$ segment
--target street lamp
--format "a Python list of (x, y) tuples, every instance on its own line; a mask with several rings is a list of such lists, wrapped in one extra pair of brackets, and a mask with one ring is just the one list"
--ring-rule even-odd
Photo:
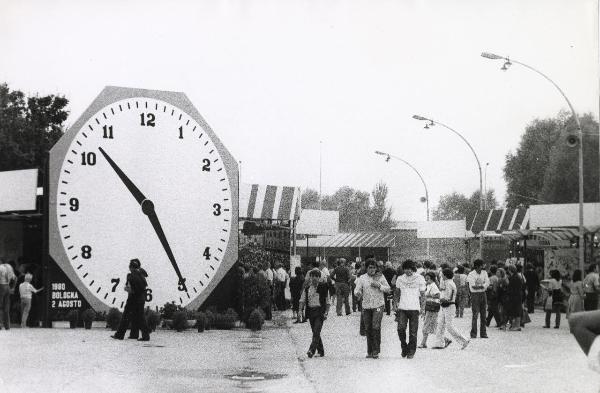
[[(427, 221), (431, 220), (430, 219), (429, 201), (428, 190), (425, 182), (422, 176), (416, 168), (408, 162), (401, 158), (384, 152), (379, 151), (375, 151), (375, 154), (379, 155), (386, 156), (385, 161), (389, 162), (391, 158), (393, 158), (403, 162), (416, 172), (419, 177), (424, 187), (425, 191), (424, 201), (421, 197), (421, 202), (426, 202), (426, 207)], [(427, 237), (427, 257), (430, 258), (430, 241)]]
[(489, 162), (486, 162), (485, 166), (484, 175), (484, 206), (486, 211), (488, 207), (488, 200), (487, 196), (488, 192), (487, 187), (487, 171), (489, 164)]
[(538, 70), (524, 63), (491, 53), (482, 51), (481, 56), (488, 59), (495, 60), (504, 60), (505, 62), (501, 69), (506, 70), (514, 63), (529, 69), (540, 75), (552, 84), (561, 94), (567, 103), (576, 122), (577, 130), (577, 136), (578, 140), (576, 142), (570, 135), (567, 139), (567, 144), (574, 147), (577, 143), (578, 147), (579, 203), (579, 261), (580, 269), (584, 272), (584, 257), (585, 253), (584, 244), (584, 218), (583, 213), (584, 199), (583, 176), (583, 135), (581, 125), (578, 117), (570, 101), (560, 87), (552, 80), (547, 76)]

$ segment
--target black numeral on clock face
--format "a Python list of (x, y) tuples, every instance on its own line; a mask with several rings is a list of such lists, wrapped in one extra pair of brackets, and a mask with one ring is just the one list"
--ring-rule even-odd
[(147, 302), (153, 301), (152, 300), (153, 298), (152, 293), (152, 289), (148, 288), (147, 288), (145, 292), (145, 297)]
[(214, 209), (213, 214), (216, 216), (220, 216), (221, 214), (221, 205), (217, 203), (216, 202), (213, 206)]
[(203, 164), (202, 171), (206, 171), (210, 172), (210, 160), (205, 158), (202, 162), (203, 162)]
[(120, 278), (113, 278), (112, 280), (111, 278), (111, 283), (113, 283), (114, 284), (112, 288), (112, 292), (115, 292), (117, 287), (120, 282)]
[(79, 209), (79, 202), (77, 198), (70, 198), (69, 203), (70, 207), (68, 208), (72, 211), (78, 211)]
[(179, 139), (183, 139), (183, 126), (180, 126), (179, 129)]
[(86, 259), (90, 259), (92, 255), (91, 252), (92, 252), (92, 248), (88, 245), (85, 245), (81, 247), (81, 254), (82, 258)]
[(142, 126), (146, 126), (155, 127), (155, 116), (153, 113), (149, 113), (145, 114), (146, 113), (141, 113), (140, 115), (141, 121), (140, 125)]
[(92, 166), (96, 164), (96, 156), (94, 152), (82, 152), (81, 154), (81, 158), (82, 160), (81, 165), (87, 165)]
[(113, 126), (108, 126), (104, 125), (103, 128), (103, 138), (108, 139), (113, 139)]
[(204, 251), (203, 256), (204, 256), (206, 260), (210, 260), (211, 255), (210, 252), (210, 247), (206, 247)]

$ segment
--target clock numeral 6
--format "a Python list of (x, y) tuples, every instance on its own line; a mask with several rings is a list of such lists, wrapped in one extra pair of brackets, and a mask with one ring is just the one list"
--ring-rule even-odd
[(142, 126), (146, 126), (155, 127), (155, 116), (153, 113), (149, 113), (145, 114), (146, 113), (141, 113), (140, 115), (141, 121), (140, 125)]
[(79, 202), (77, 198), (70, 198), (69, 202), (70, 206), (69, 209), (72, 211), (78, 211), (79, 209)]
[(206, 158), (202, 160), (203, 164), (202, 171), (206, 171), (210, 172), (210, 160)]
[(92, 255), (91, 253), (92, 251), (92, 247), (88, 245), (85, 245), (81, 247), (81, 254), (82, 258), (86, 259), (90, 259)]
[(103, 138), (106, 139), (113, 139), (113, 127), (112, 125), (107, 127), (105, 124), (103, 127)]
[(115, 292), (117, 287), (120, 282), (120, 278), (113, 278), (112, 280), (111, 278), (111, 283), (113, 283), (114, 284), (112, 288), (112, 292)]
[(152, 290), (153, 289), (147, 288), (145, 292), (145, 298), (147, 302), (153, 301), (152, 300), (153, 298), (152, 294)]
[(217, 216), (221, 215), (221, 205), (217, 203), (216, 202), (213, 206), (213, 207), (215, 210), (213, 212), (214, 215)]
[(211, 255), (210, 252), (210, 247), (206, 247), (204, 252), (203, 255), (204, 256), (206, 260), (210, 260)]
[(87, 165), (92, 166), (96, 164), (96, 156), (94, 152), (82, 152), (81, 155), (82, 160), (81, 165)]

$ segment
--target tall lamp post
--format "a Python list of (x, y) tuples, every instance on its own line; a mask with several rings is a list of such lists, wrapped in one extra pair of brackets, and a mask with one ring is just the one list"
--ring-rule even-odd
[[(476, 153), (472, 146), (462, 134), (446, 125), (438, 121), (418, 115), (413, 115), (413, 119), (427, 122), (424, 128), (428, 129), (435, 125), (439, 125), (449, 130), (454, 133), (458, 136), (467, 144), (469, 148), (472, 152), (476, 160), (477, 165), (479, 173), (479, 179), (480, 187), (479, 185), (480, 195), (480, 209), (484, 210), (485, 206), (484, 206), (483, 183), (482, 169), (481, 164), (479, 158)], [(480, 233), (480, 255), (483, 259), (483, 235), (484, 234)]]
[[(384, 152), (379, 151), (375, 151), (375, 154), (386, 156), (386, 162), (389, 162), (390, 158), (393, 158), (400, 161), (404, 163), (414, 170), (419, 177), (424, 187), (425, 191), (426, 212), (427, 216), (427, 221), (431, 220), (430, 219), (429, 201), (428, 190), (425, 182), (422, 176), (416, 168), (408, 162), (401, 158)], [(430, 256), (430, 240), (431, 239), (427, 238), (427, 251), (426, 249), (427, 255), (428, 260)]]
[(583, 138), (581, 125), (576, 112), (570, 101), (560, 87), (552, 80), (547, 76), (538, 70), (524, 63), (488, 52), (482, 52), (481, 56), (488, 59), (495, 60), (503, 60), (504, 63), (501, 69), (505, 71), (513, 64), (518, 64), (540, 75), (552, 84), (564, 98), (568, 105), (576, 122), (577, 132), (577, 140), (574, 140), (570, 134), (567, 138), (567, 143), (571, 146), (578, 145), (578, 171), (579, 193), (579, 265), (581, 270), (584, 271), (584, 260), (585, 256), (584, 237), (584, 221), (583, 208), (584, 204), (583, 171), (583, 149), (582, 144)]
[(488, 207), (488, 200), (487, 196), (488, 192), (487, 185), (487, 171), (489, 164), (489, 162), (486, 162), (485, 166), (484, 175), (484, 207), (486, 211)]

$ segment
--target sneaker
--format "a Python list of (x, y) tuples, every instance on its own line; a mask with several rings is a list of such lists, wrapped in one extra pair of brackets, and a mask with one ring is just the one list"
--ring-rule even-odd
[(461, 346), (461, 350), (462, 350), (466, 349), (470, 342), (470, 340), (468, 340)]
[(378, 353), (373, 353), (372, 356), (373, 359), (378, 359), (379, 357)]
[(312, 358), (314, 356), (314, 352), (313, 352), (309, 350), (307, 353), (308, 358)]
[(114, 339), (121, 340), (123, 340), (123, 337), (119, 337), (115, 335), (111, 335), (110, 337)]
[(368, 354), (367, 353), (366, 358), (373, 358), (373, 355), (372, 354)]
[(560, 327), (559, 326), (555, 326), (554, 329), (559, 329)]
[(427, 345), (426, 344), (422, 344), (417, 347), (423, 349), (427, 348)]
[(150, 338), (148, 337), (144, 337), (146, 338), (140, 338), (136, 340), (138, 341), (150, 341)]
[(402, 358), (406, 358), (408, 354), (407, 353), (405, 350), (402, 350), (401, 354)]
[(485, 339), (490, 338), (486, 335), (481, 335), (480, 338), (484, 338)]
[(411, 353), (407, 355), (407, 359), (413, 359), (414, 357), (414, 353)]
[(543, 328), (547, 329), (551, 327), (549, 326), (543, 326)]
[(324, 352), (319, 352), (318, 351), (317, 356), (322, 357), (323, 357), (325, 356)]

